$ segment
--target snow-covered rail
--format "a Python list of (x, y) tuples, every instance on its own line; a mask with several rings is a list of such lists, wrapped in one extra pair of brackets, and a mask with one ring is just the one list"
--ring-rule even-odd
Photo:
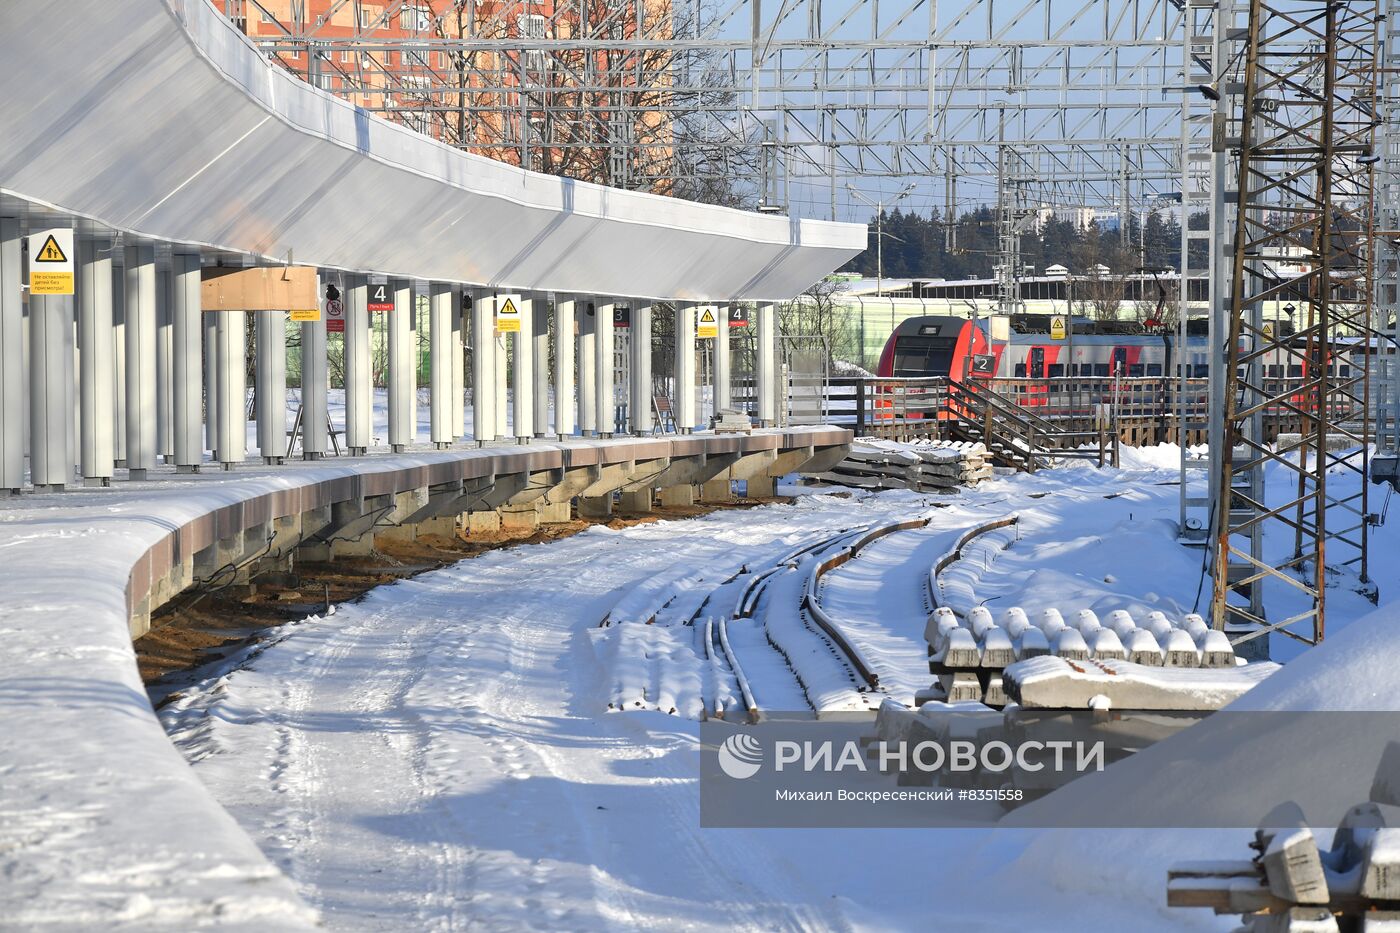
[[(930, 570), (928, 577), (927, 595), (930, 609), (936, 609), (945, 604), (944, 583), (939, 576), (950, 566), (963, 558), (964, 549), (978, 538), (1006, 528), (1015, 529), (1019, 524), (1019, 516), (1014, 514), (973, 527), (959, 537), (952, 548), (937, 559)], [(955, 608), (950, 607), (959, 618), (964, 615)]]

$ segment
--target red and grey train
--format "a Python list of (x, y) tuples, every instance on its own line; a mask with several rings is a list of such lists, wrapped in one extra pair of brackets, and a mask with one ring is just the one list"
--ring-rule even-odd
[(1187, 337), (1183, 353), (1176, 335), (1104, 333), (1080, 321), (1066, 339), (1051, 339), (1047, 320), (1013, 328), (1009, 341), (992, 341), (980, 323), (952, 316), (924, 316), (906, 319), (894, 330), (881, 355), (876, 375), (890, 377), (949, 377), (959, 381), (970, 378), (1020, 378), (1024, 379), (1142, 377), (1176, 376), (1175, 367), (1183, 363), (1188, 367), (1187, 376), (1205, 377), (1207, 370), (1205, 337)]

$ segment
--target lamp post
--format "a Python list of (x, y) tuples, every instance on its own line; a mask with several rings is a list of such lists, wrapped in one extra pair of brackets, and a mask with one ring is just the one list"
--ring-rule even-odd
[(869, 206), (875, 206), (877, 213), (877, 296), (882, 292), (883, 268), (883, 220), (884, 206), (888, 202), (892, 206), (913, 192), (915, 184), (910, 182), (897, 194), (887, 202), (883, 198), (872, 201), (851, 185), (847, 183), (847, 188), (855, 198)]

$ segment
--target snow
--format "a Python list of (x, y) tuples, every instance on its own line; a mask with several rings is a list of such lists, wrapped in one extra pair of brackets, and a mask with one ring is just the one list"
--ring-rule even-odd
[[(928, 684), (923, 596), (930, 564), (970, 527), (1014, 512), (1020, 537), (987, 558), (974, 592), (997, 619), (1012, 605), (1078, 620), (1087, 609), (1110, 631), (1116, 610), (1180, 617), (1196, 606), (1200, 554), (1174, 542), (1176, 453), (1124, 449), (1124, 470), (1076, 466), (993, 480), (954, 498), (785, 487), (796, 503), (582, 533), (566, 540), (501, 550), (377, 590), (327, 616), (293, 624), (160, 712), (178, 753), (152, 719), (132, 663), (121, 586), (132, 560), (171, 525), (260, 487), (291, 488), (310, 472), (196, 478), (178, 489), (137, 483), (124, 498), (34, 497), (0, 515), (8, 588), (0, 614), (5, 742), (0, 748), (0, 915), (12, 926), (292, 929), (320, 920), (329, 929), (906, 929), (933, 924), (961, 930), (1230, 929), (1231, 919), (1165, 908), (1165, 867), (1180, 860), (1242, 856), (1242, 830), (710, 830), (698, 826), (697, 721), (708, 698), (737, 703), (728, 666), (706, 653), (705, 624), (721, 618), (763, 710), (847, 705), (854, 693), (849, 677), (801, 617), (798, 602), (811, 565), (843, 532), (931, 513), (929, 527), (887, 535), (823, 578), (819, 600), (876, 668), (897, 702)], [(1398, 702), (1395, 529), (1380, 528), (1372, 568), (1385, 602), (1376, 614), (1355, 594), (1331, 592), (1331, 636), (1236, 701), (1235, 709), (1393, 709)], [(1075, 783), (1035, 806), (1098, 807), (1120, 781), (1173, 793), (1241, 778), (1230, 763), (1192, 754), (1211, 740), (1210, 719), (1103, 773)], [(750, 617), (732, 617), (748, 579), (781, 561)], [(1286, 769), (1286, 762), (1257, 759), (1250, 774)], [(774, 641), (797, 657), (800, 681)], [(1163, 762), (1190, 762), (1189, 780)]]

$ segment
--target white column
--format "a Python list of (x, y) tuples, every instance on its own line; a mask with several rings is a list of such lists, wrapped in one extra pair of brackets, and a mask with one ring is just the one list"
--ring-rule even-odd
[(31, 295), (29, 321), (30, 470), (31, 480), (36, 490), (62, 490), (73, 476), (73, 459), (69, 443), (72, 417), (73, 353), (73, 297), (64, 295)]
[(653, 425), (652, 402), (652, 305), (639, 302), (633, 305), (631, 316), (630, 377), (631, 393), (629, 404), (631, 415), (632, 432), (637, 435), (651, 434)]
[(461, 296), (469, 293), (464, 289), (452, 295), (449, 301), (450, 327), (450, 340), (448, 348), (451, 366), (449, 373), (451, 397), (451, 431), (454, 438), (465, 436), (465, 380), (464, 333), (467, 322), (464, 318), (464, 311), (461, 301)]
[(756, 375), (758, 406), (758, 417), (763, 427), (772, 427), (777, 423), (776, 308), (773, 304), (759, 304), (756, 314), (757, 346)]
[(534, 357), (533, 342), (535, 297), (529, 293), (522, 293), (520, 297), (519, 320), (520, 329), (515, 335), (513, 347), (513, 428), (516, 439), (520, 444), (528, 443), (534, 432)]
[(367, 308), (367, 283), (364, 276), (348, 276), (345, 291), (344, 375), (346, 407), (346, 444), (350, 455), (363, 455), (370, 445), (373, 427), (372, 418), (373, 393), (370, 348), (370, 320)]
[(22, 279), (22, 242), (19, 218), (0, 218), (0, 495), (18, 493), (24, 482), (25, 431), (24, 334)]
[(246, 455), (247, 434), (245, 345), (246, 341), (246, 311), (212, 311), (215, 322), (216, 341), (217, 423), (215, 458), (227, 471), (243, 461)]
[(473, 370), (472, 377), (473, 439), (480, 445), (496, 437), (496, 392), (497, 388), (496, 367), (497, 357), (494, 330), (494, 301), (478, 290), (472, 290), (472, 328), (471, 333)]
[(534, 437), (545, 437), (549, 432), (549, 409), (550, 405), (549, 388), (550, 381), (549, 358), (549, 301), (546, 293), (541, 292), (531, 296), (533, 309), (532, 352), (533, 398), (534, 404), (533, 423)]
[(582, 315), (579, 321), (579, 331), (577, 349), (578, 373), (578, 425), (582, 436), (593, 436), (597, 434), (596, 327), (597, 315), (594, 301), (581, 301)]
[(127, 464), (126, 427), (126, 307), (125, 260), (124, 251), (114, 245), (112, 255), (112, 275), (113, 317), (112, 339), (113, 343), (113, 382), (112, 387), (113, 409), (114, 466), (124, 468)]
[(85, 486), (109, 486), (114, 473), (115, 449), (114, 445), (113, 346), (110, 337), (112, 329), (112, 281), (111, 242), (80, 235), (77, 247), (77, 287), (79, 307), (80, 409), (80, 466)]
[(154, 245), (147, 243), (135, 243), (125, 247), (126, 436), (128, 479), (143, 480), (148, 470), (155, 466), (157, 449), (156, 422), (156, 352), (157, 330)]
[[(328, 422), (328, 402), (329, 380), (326, 321), (322, 320), (301, 323), (301, 435), (303, 460), (313, 460), (323, 458), (329, 449)], [(324, 294), (322, 280), (318, 278), (318, 295)]]
[(201, 317), (204, 347), (204, 400), (205, 448), (212, 455), (216, 454), (218, 446), (218, 392), (219, 382), (217, 312), (201, 313)]
[(575, 429), (574, 387), (575, 349), (575, 313), (576, 301), (571, 297), (558, 296), (555, 306), (555, 377), (554, 381), (555, 431), (560, 440), (573, 434)]
[(615, 426), (614, 318), (614, 304), (612, 300), (597, 303), (594, 320), (595, 374), (596, 391), (595, 395), (597, 426), (599, 437), (613, 437)]
[(716, 414), (723, 410), (732, 408), (731, 364), (729, 312), (727, 305), (722, 305), (717, 309), (718, 333), (714, 341), (713, 356), (713, 398), (714, 410)]
[(401, 452), (416, 440), (416, 377), (414, 332), (411, 326), (414, 307), (412, 283), (407, 280), (393, 280), (391, 284), (394, 306), (387, 319), (388, 343), (388, 433), (391, 450)]
[(453, 429), (453, 405), (460, 411), (462, 404), (461, 396), (453, 396), (454, 366), (451, 350), (453, 334), (453, 294), (451, 286), (445, 283), (434, 282), (429, 285), (429, 352), (430, 374), (430, 430), (432, 443), (438, 450), (450, 447), (456, 436)]
[(203, 459), (202, 425), (201, 308), (201, 258), (198, 252), (175, 252), (172, 256), (172, 283), (171, 306), (172, 328), (172, 390), (173, 458), (178, 472), (197, 472)]
[(689, 304), (677, 302), (675, 306), (675, 356), (673, 370), (675, 379), (673, 405), (677, 428), (680, 433), (691, 433), (696, 424), (696, 365), (695, 308)]
[(256, 313), (256, 391), (258, 446), (264, 463), (281, 464), (286, 455), (286, 361), (285, 312), (280, 310), (263, 310)]
[(509, 416), (509, 401), (510, 397), (509, 382), (507, 336), (496, 332), (493, 337), (495, 355), (494, 371), (495, 381), (494, 404), (495, 420), (495, 438), (504, 439), (510, 436)]
[(173, 434), (173, 357), (172, 276), (168, 265), (158, 262), (156, 267), (155, 292), (156, 314), (156, 438), (157, 452), (167, 464), (173, 462), (174, 447)]

